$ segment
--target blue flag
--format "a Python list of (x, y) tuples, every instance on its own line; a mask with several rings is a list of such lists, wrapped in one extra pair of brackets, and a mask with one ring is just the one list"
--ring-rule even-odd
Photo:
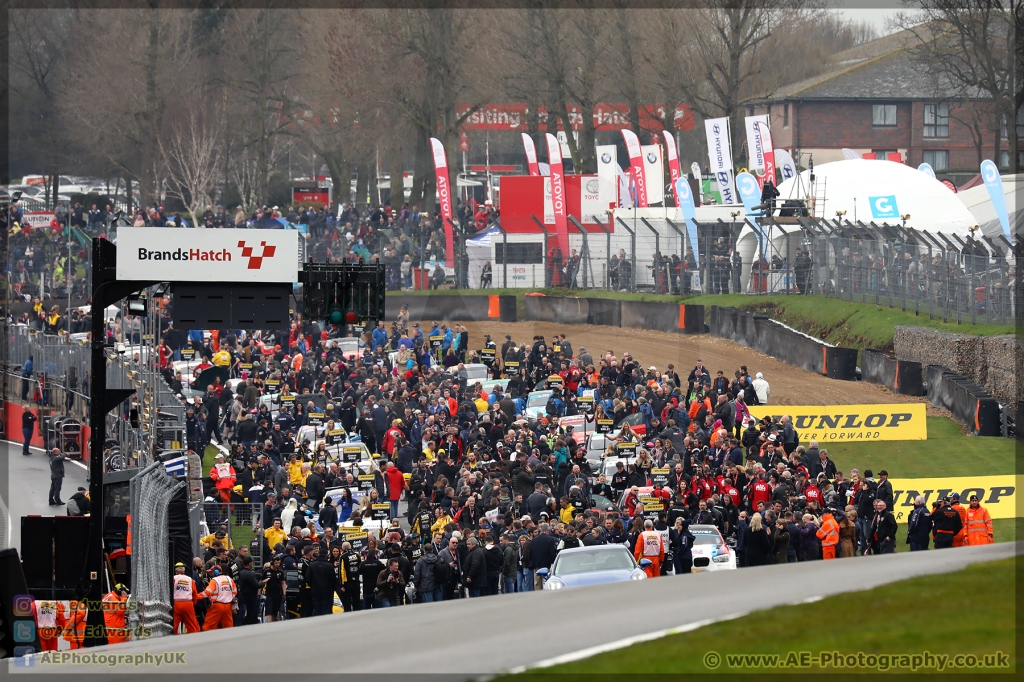
[(1007, 240), (1011, 240), (1007, 210), (1002, 182), (998, 169), (994, 163), (990, 160), (985, 160), (981, 163), (980, 171), (994, 208), (1002, 226)]
[(933, 167), (929, 163), (925, 162), (919, 165), (918, 170), (923, 172), (931, 177), (935, 180), (936, 176)]
[[(754, 208), (761, 203), (761, 195), (760, 188), (755, 177), (750, 172), (742, 172), (737, 176), (736, 181), (737, 189), (748, 217), (758, 217), (763, 215), (761, 211)], [(764, 256), (767, 252), (767, 246), (764, 242), (764, 237), (763, 233), (759, 231), (757, 235), (760, 252)]]
[(695, 205), (692, 193), (687, 179), (684, 177), (677, 179), (676, 186), (676, 191), (680, 205), (679, 207), (686, 223), (687, 233), (698, 270), (700, 266), (700, 260), (697, 236), (697, 229), (695, 219)]

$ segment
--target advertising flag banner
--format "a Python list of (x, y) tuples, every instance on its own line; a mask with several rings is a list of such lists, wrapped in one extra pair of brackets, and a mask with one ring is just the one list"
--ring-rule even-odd
[(700, 257), (697, 238), (697, 228), (695, 220), (695, 202), (688, 182), (686, 178), (681, 178), (675, 182), (675, 193), (678, 198), (680, 211), (685, 221), (687, 230), (687, 234), (698, 271), (700, 266)]
[(639, 208), (647, 208), (648, 204), (647, 185), (644, 170), (643, 154), (639, 140), (636, 134), (627, 129), (622, 129), (621, 133), (624, 139), (630, 159), (630, 165), (636, 189), (636, 206)]
[(765, 160), (761, 137), (757, 124), (762, 123), (767, 124), (769, 116), (765, 115), (748, 116), (744, 118), (748, 151), (748, 169), (752, 174), (756, 171), (763, 172), (765, 168)]
[(522, 137), (528, 164), (529, 172), (530, 176), (535, 176), (540, 175), (540, 173), (535, 145), (533, 139), (526, 133), (522, 133)]
[(861, 155), (851, 149), (847, 148), (842, 148), (842, 152), (845, 160), (850, 160), (857, 159), (861, 158)]
[(783, 149), (779, 149), (775, 151), (775, 157), (782, 181), (792, 178), (796, 175), (796, 167), (793, 159), (789, 152)]
[(445, 150), (441, 141), (436, 138), (430, 138), (435, 167), (437, 194), (441, 209), (442, 218), (444, 225), (446, 256), (446, 267), (454, 268), (454, 238), (452, 226), (452, 189), (450, 184)]
[(664, 202), (664, 167), (662, 146), (656, 145), (645, 145), (641, 147), (643, 158), (646, 195), (648, 205), (658, 204)]
[(559, 247), (563, 253), (563, 258), (567, 258), (569, 253), (563, 168), (560, 144), (556, 136), (550, 133), (546, 133), (552, 192), (552, 201), (554, 210), (556, 231)]
[(597, 171), (599, 186), (600, 201), (605, 209), (613, 209), (618, 207), (618, 179), (619, 167), (617, 161), (617, 151), (615, 145), (596, 145)]
[(934, 170), (932, 166), (929, 163), (925, 162), (919, 165), (918, 170), (928, 175), (934, 179), (936, 178)]
[(674, 137), (667, 131), (663, 131), (670, 178), (670, 185), (673, 191), (673, 198), (676, 206), (679, 206), (679, 198), (676, 192), (676, 182), (680, 179), (681, 175), (676, 143)]
[(625, 208), (633, 208), (633, 203), (631, 189), (630, 175), (619, 165), (617, 169), (619, 184), (619, 206)]
[(691, 172), (695, 180), (697, 180), (698, 184), (702, 184), (703, 181), (701, 168), (698, 162), (695, 161), (691, 163)]
[(723, 204), (735, 204), (737, 199), (734, 183), (734, 172), (732, 159), (729, 126), (729, 118), (706, 119), (705, 123), (711, 171), (716, 179)]
[(763, 152), (764, 168), (763, 177), (759, 178), (759, 184), (763, 186), (765, 179), (770, 179), (773, 185), (777, 184), (777, 180), (775, 171), (776, 165), (774, 148), (769, 123), (759, 121), (755, 123), (755, 129), (758, 135)]
[(1010, 232), (1008, 216), (1004, 192), (1001, 178), (997, 167), (992, 161), (986, 159), (981, 163), (980, 171), (994, 208), (1002, 226), (1007, 240), (1012, 240)]

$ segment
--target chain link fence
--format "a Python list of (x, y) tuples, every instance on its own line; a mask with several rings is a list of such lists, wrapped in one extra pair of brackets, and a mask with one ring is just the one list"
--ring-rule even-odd
[(253, 560), (253, 570), (259, 569), (263, 564), (263, 540), (262, 505), (257, 503), (234, 502), (228, 503), (207, 501), (202, 504), (209, 533), (224, 532), (227, 542), (225, 548), (229, 550), (248, 547)]

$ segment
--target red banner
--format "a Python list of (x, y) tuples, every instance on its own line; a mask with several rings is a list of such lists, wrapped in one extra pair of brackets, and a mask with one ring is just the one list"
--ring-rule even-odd
[(547, 133), (546, 138), (548, 150), (548, 161), (550, 168), (550, 175), (552, 191), (552, 200), (555, 217), (555, 223), (559, 246), (562, 252), (564, 263), (569, 254), (564, 177), (560, 143), (554, 135)]
[[(527, 118), (529, 111), (528, 105), (519, 103), (497, 104), (485, 104), (468, 116), (460, 128), (469, 131), (478, 130), (528, 132)], [(596, 105), (592, 113), (595, 130), (614, 131), (630, 125), (628, 104), (601, 103)], [(664, 104), (645, 104), (638, 108), (641, 130), (661, 131), (665, 128), (661, 123), (669, 113)], [(671, 113), (676, 130), (692, 130), (694, 126), (693, 116), (688, 106), (680, 105)], [(575, 105), (568, 105), (568, 114), (573, 131), (583, 130), (583, 110)], [(547, 132), (547, 108), (538, 107), (539, 130)], [(458, 104), (456, 114), (461, 117), (472, 108), (470, 104)], [(564, 126), (560, 118), (556, 129), (563, 130)]]
[(522, 133), (522, 138), (528, 163), (529, 170), (529, 174), (536, 176), (540, 174), (536, 150), (533, 139), (526, 133)]
[(775, 156), (772, 136), (770, 131), (770, 127), (759, 121), (754, 123), (761, 139), (764, 162), (764, 176), (757, 178), (763, 189), (764, 179), (770, 179), (773, 185), (777, 185)]
[(641, 146), (637, 135), (630, 130), (624, 129), (620, 131), (624, 139), (629, 156), (633, 179), (636, 187), (636, 205), (639, 209), (648, 207), (645, 172), (643, 163)]
[(437, 138), (430, 138), (434, 160), (436, 177), (437, 195), (440, 204), (445, 236), (446, 262), (446, 267), (454, 267), (454, 251), (452, 221), (452, 198), (445, 150), (443, 145)]
[(666, 155), (668, 162), (670, 175), (670, 179), (674, 200), (677, 207), (680, 205), (676, 184), (681, 175), (676, 143), (674, 138), (670, 132), (666, 131), (662, 131), (663, 136), (667, 152)]

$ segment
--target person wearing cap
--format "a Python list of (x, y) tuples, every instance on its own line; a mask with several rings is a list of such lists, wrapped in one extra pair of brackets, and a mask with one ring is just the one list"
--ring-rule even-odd
[(951, 497), (943, 497), (940, 506), (932, 511), (930, 516), (933, 527), (934, 548), (937, 549), (953, 547), (956, 535), (960, 533), (963, 527), (962, 519), (958, 511), (950, 506)]
[(888, 471), (884, 469), (878, 472), (879, 479), (875, 491), (875, 498), (881, 500), (886, 503), (886, 508), (891, 511), (894, 507), (894, 493), (892, 485), (888, 478)]
[(634, 556), (638, 562), (645, 559), (652, 562), (643, 569), (648, 578), (659, 577), (661, 564), (665, 557), (665, 548), (661, 533), (655, 531), (653, 521), (647, 518), (644, 522), (644, 529), (637, 538), (634, 550)]
[[(949, 495), (950, 507), (958, 513), (961, 519), (961, 529), (955, 534), (952, 547), (967, 546), (967, 528), (968, 524), (967, 513), (966, 509), (961, 505), (959, 493), (954, 492)], [(880, 472), (880, 475), (885, 472)]]
[(215, 457), (215, 464), (211, 467), (209, 476), (214, 482), (222, 503), (229, 503), (232, 489), (234, 488), (237, 475), (233, 467), (225, 461), (225, 457), (222, 453), (218, 453)]
[(822, 516), (822, 522), (816, 533), (817, 538), (821, 541), (822, 549), (822, 558), (825, 560), (834, 560), (836, 557), (836, 548), (840, 540), (839, 525), (835, 519), (830, 508)]
[(173, 634), (180, 634), (180, 627), (184, 625), (186, 634), (200, 631), (195, 611), (195, 603), (201, 598), (196, 586), (195, 580), (185, 572), (186, 568), (182, 561), (175, 564), (172, 582), (173, 612)]
[(984, 545), (994, 543), (993, 526), (991, 516), (985, 508), (980, 506), (980, 501), (977, 495), (972, 495), (969, 499), (969, 506), (966, 510), (967, 526), (967, 545)]
[(128, 641), (129, 632), (126, 621), (126, 603), (128, 599), (128, 589), (123, 583), (117, 583), (113, 589), (102, 597), (102, 607), (107, 638), (109, 644), (122, 643)]
[(91, 503), (88, 497), (88, 492), (85, 487), (79, 486), (76, 493), (72, 495), (67, 504), (68, 516), (83, 516), (89, 513), (91, 509)]
[(237, 588), (230, 576), (222, 575), (220, 565), (214, 565), (212, 579), (200, 596), (210, 598), (210, 605), (207, 611), (202, 628), (203, 631), (230, 628), (234, 626), (233, 619), (233, 612), (237, 607)]

